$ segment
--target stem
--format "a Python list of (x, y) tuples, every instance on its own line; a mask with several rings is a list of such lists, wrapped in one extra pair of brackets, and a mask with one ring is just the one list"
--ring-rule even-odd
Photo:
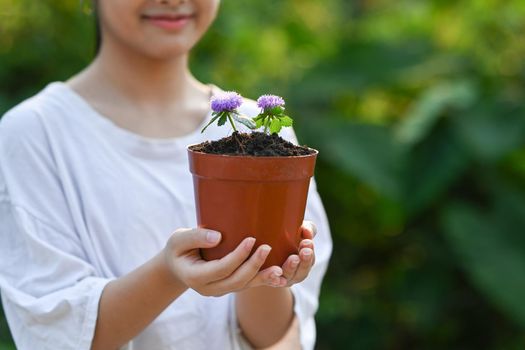
[(235, 140), (236, 140), (238, 144), (240, 149), (241, 149), (242, 154), (246, 153), (245, 150), (245, 149), (238, 137), (239, 134), (237, 133), (232, 135)]
[(232, 126), (234, 131), (236, 132), (237, 130), (232, 119), (230, 115), (227, 116), (227, 117), (230, 122)]

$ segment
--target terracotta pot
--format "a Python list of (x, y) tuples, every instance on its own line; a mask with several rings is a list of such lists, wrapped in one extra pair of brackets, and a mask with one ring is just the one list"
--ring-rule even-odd
[(232, 156), (201, 153), (193, 151), (189, 145), (188, 149), (190, 169), (193, 175), (194, 188), (197, 216), (197, 222), (200, 227), (216, 230), (222, 233), (222, 240), (218, 246), (210, 249), (202, 249), (202, 257), (207, 260), (218, 259), (233, 251), (244, 238), (252, 236), (256, 238), (256, 247), (262, 244), (269, 244), (273, 248), (262, 269), (274, 265), (282, 266), (289, 255), (298, 252), (298, 245), (301, 239), (300, 230), (304, 215), (310, 179), (314, 173), (315, 163), (318, 152), (305, 156), (277, 157)]

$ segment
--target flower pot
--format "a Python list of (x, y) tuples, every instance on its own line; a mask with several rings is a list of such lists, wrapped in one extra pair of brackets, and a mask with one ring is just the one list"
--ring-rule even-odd
[(194, 191), (196, 204), (197, 222), (200, 227), (216, 230), (222, 233), (222, 239), (218, 247), (201, 250), (204, 259), (209, 260), (221, 258), (234, 250), (243, 239), (251, 236), (256, 238), (256, 247), (262, 244), (269, 244), (272, 249), (262, 269), (274, 265), (282, 266), (289, 255), (298, 253), (298, 245), (301, 240), (300, 227), (303, 221), (310, 179), (314, 173), (315, 163), (318, 152), (303, 156), (278, 157), (235, 156), (211, 154), (193, 151), (189, 145), (188, 150), (190, 169), (193, 175)]

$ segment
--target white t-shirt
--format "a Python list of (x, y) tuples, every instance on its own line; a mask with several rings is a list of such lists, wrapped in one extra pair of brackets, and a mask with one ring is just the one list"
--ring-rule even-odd
[[(227, 127), (210, 127), (203, 135), (199, 131), (211, 117), (211, 110), (202, 125), (186, 136), (168, 139), (147, 138), (120, 127), (96, 111), (63, 82), (53, 82), (39, 93), (10, 110), (0, 121), (0, 286), (5, 313), (18, 349), (72, 349), (77, 350), (90, 349), (95, 327), (99, 300), (102, 290), (109, 281), (130, 272), (162, 250), (173, 231), (181, 227), (196, 227), (196, 220), (192, 177), (189, 171), (186, 146), (209, 139), (219, 139), (230, 132)], [(238, 349), (240, 340), (232, 294), (221, 297), (205, 297), (190, 289), (173, 302), (157, 319), (127, 345), (123, 349), (191, 349)], [(333, 248), (326, 216), (312, 178), (305, 218), (319, 226), (316, 238), (316, 263), (307, 279), (292, 288), (295, 298), (295, 311), (300, 323), (302, 349), (312, 349), (315, 341), (314, 315), (317, 308), (320, 285)], [(240, 110), (252, 116), (258, 113), (253, 101), (247, 101)], [(297, 143), (293, 130), (286, 127), (281, 136)]]

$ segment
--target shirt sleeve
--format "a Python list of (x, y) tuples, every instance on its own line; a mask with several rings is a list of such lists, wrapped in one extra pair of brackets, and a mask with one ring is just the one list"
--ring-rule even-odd
[(38, 113), (31, 108), (17, 107), (2, 118), (0, 125), (0, 286), (4, 309), (17, 349), (90, 349), (97, 319), (99, 299), (103, 289), (110, 280), (98, 277), (95, 270), (86, 257), (80, 240), (76, 232), (53, 160), (53, 155)]
[[(301, 348), (304, 350), (310, 350), (314, 349), (316, 338), (316, 329), (314, 316), (318, 308), (318, 302), (322, 281), (328, 266), (332, 251), (332, 240), (328, 220), (319, 194), (317, 188), (315, 178), (311, 178), (304, 220), (312, 221), (317, 226), (317, 235), (314, 237), (315, 263), (306, 279), (300, 283), (293, 285), (291, 288), (294, 298), (294, 311), (299, 323)], [(249, 345), (243, 337), (237, 324), (236, 323), (232, 326), (234, 337), (235, 349), (244, 350), (250, 349)], [(297, 138), (292, 128), (285, 128), (279, 135), (294, 144), (298, 144)], [(235, 312), (233, 308), (230, 312), (235, 316)]]

